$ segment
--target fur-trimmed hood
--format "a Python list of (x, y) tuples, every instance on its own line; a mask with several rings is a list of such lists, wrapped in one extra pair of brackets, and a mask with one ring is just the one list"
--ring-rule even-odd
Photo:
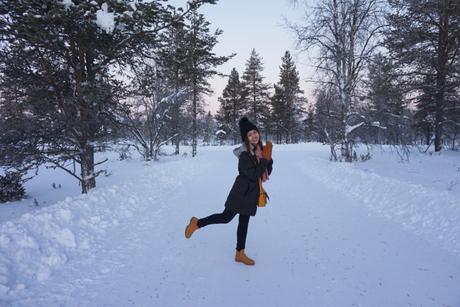
[(240, 145), (240, 146), (233, 149), (233, 152), (237, 159), (238, 158), (239, 158), (241, 154), (242, 153), (247, 151), (247, 149), (244, 143)]
[[(237, 159), (238, 158), (240, 157), (241, 153), (246, 152), (247, 152), (247, 149), (245, 144), (244, 143), (242, 144), (238, 147), (232, 150)], [(254, 155), (254, 152), (252, 151), (249, 153), (252, 155)]]

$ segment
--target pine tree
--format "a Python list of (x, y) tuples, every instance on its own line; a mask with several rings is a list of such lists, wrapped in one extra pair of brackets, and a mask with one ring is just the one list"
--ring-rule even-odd
[(233, 144), (236, 144), (240, 138), (239, 133), (238, 122), (243, 113), (243, 108), (244, 94), (241, 82), (240, 83), (239, 75), (235, 68), (233, 68), (229, 76), (228, 83), (224, 89), (221, 97), (219, 97), (220, 106), (217, 114), (217, 118), (220, 126), (225, 128), (226, 133), (231, 137)]
[(209, 110), (208, 112), (202, 121), (202, 128), (203, 142), (204, 144), (209, 145), (211, 144), (215, 136), (214, 135), (217, 129), (216, 128), (216, 123), (214, 117)]
[(285, 125), (285, 120), (287, 116), (288, 110), (286, 106), (286, 100), (283, 89), (279, 86), (275, 84), (274, 87), (274, 93), (271, 99), (271, 106), (272, 112), (271, 116), (272, 130), (272, 134), (274, 134), (276, 144), (282, 143), (283, 136), (287, 129)]
[(396, 60), (403, 76), (418, 104), (419, 113), (417, 118), (422, 121), (420, 126), (424, 126), (430, 130), (426, 125), (433, 118), (434, 142), (435, 152), (442, 149), (444, 133), (443, 127), (446, 120), (446, 112), (449, 107), (449, 102), (455, 100), (456, 89), (459, 85), (459, 73), (456, 66), (459, 60), (460, 32), (460, 3), (456, 0), (425, 0), (421, 1), (401, 0), (390, 0), (392, 11), (388, 16), (389, 29), (386, 35), (386, 46), (390, 49), (391, 57)]
[[(169, 84), (174, 88), (174, 92), (179, 93), (188, 87), (187, 80), (187, 71), (186, 67), (187, 55), (186, 27), (184, 18), (176, 13), (174, 17), (175, 22), (162, 34), (161, 47), (157, 62), (161, 67), (163, 72), (163, 76), (167, 79)], [(174, 136), (173, 141), (175, 148), (175, 155), (179, 154), (180, 150), (180, 142), (184, 136), (183, 125), (180, 124), (183, 120), (183, 108), (187, 100), (187, 95), (175, 95), (174, 100), (170, 102), (173, 104), (172, 109), (168, 117), (169, 118), (168, 127)]]
[(269, 93), (270, 85), (263, 82), (264, 77), (262, 76), (263, 66), (262, 59), (258, 53), (253, 49), (249, 58), (246, 63), (246, 67), (242, 77), (243, 81), (243, 91), (246, 98), (245, 103), (245, 109), (249, 110), (247, 115), (253, 120), (256, 125), (261, 126), (261, 129), (265, 129), (265, 135), (268, 136), (268, 128), (270, 113), (270, 97)]
[(291, 143), (298, 140), (300, 138), (301, 128), (301, 118), (304, 112), (303, 105), (305, 100), (299, 95), (303, 93), (300, 89), (299, 84), (299, 76), (294, 62), (289, 52), (287, 50), (282, 58), (282, 64), (280, 67), (279, 83), (275, 86), (275, 94), (272, 99), (272, 115), (275, 119), (276, 127), (276, 134), (279, 136), (284, 135), (286, 143)]
[(315, 124), (315, 114), (313, 106), (308, 106), (306, 117), (303, 122), (304, 128), (304, 140), (308, 142), (317, 141), (318, 139), (318, 130)]
[(186, 72), (187, 78), (191, 93), (191, 104), (189, 109), (192, 119), (192, 156), (195, 156), (197, 152), (197, 138), (198, 134), (197, 123), (197, 118), (200, 113), (203, 113), (203, 106), (202, 95), (212, 93), (208, 82), (208, 78), (219, 73), (216, 71), (216, 67), (226, 62), (235, 55), (225, 56), (218, 56), (212, 51), (218, 42), (218, 36), (222, 34), (222, 30), (217, 29), (214, 33), (210, 33), (210, 24), (205, 18), (203, 14), (199, 14), (194, 8), (188, 18), (188, 22), (189, 29), (186, 36), (188, 55), (187, 53)]
[[(96, 186), (96, 178), (100, 172), (94, 169), (100, 162), (95, 161), (95, 151), (102, 149), (102, 141), (111, 133), (113, 124), (118, 121), (117, 112), (120, 107), (119, 102), (125, 99), (127, 84), (115, 75), (121, 76), (147, 58), (153, 58), (159, 41), (159, 33), (171, 24), (171, 8), (164, 5), (162, 1), (136, 2), (125, 0), (108, 0), (102, 3), (94, 1), (79, 1), (65, 2), (56, 0), (48, 1), (31, 0), (19, 1), (6, 0), (0, 2), (0, 33), (2, 40), (0, 47), (0, 66), (2, 77), (0, 88), (2, 92), (12, 92), (14, 86), (19, 87), (22, 94), (15, 103), (22, 104), (23, 113), (14, 114), (22, 120), (28, 122), (28, 127), (35, 132), (32, 138), (26, 133), (21, 134), (23, 140), (1, 138), (2, 144), (6, 141), (18, 144), (33, 144), (37, 140), (35, 153), (41, 161), (49, 163), (66, 171), (79, 180), (83, 193)], [(70, 160), (80, 165), (80, 174), (67, 167)], [(9, 125), (1, 128), (8, 136), (15, 134)], [(205, 2), (215, 2), (211, 1), (193, 1), (193, 6), (197, 7)]]
[(398, 81), (397, 74), (393, 61), (380, 53), (374, 56), (373, 61), (369, 64), (368, 71), (368, 77), (367, 86), (369, 90), (368, 94), (370, 114), (370, 119), (378, 129), (377, 135), (381, 135), (383, 139), (377, 137), (377, 143), (383, 143), (400, 144), (402, 135), (401, 128), (404, 120), (403, 115), (404, 107), (403, 91)]

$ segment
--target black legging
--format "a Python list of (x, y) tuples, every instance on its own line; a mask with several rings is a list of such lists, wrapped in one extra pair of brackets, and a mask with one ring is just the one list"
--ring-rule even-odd
[[(198, 227), (201, 228), (211, 224), (225, 224), (230, 222), (234, 218), (237, 213), (232, 212), (226, 209), (222, 213), (214, 214), (204, 218), (198, 220)], [(239, 251), (245, 249), (245, 245), (246, 239), (249, 220), (250, 215), (243, 215), (239, 214), (239, 222), (237, 230), (237, 245), (236, 249)]]

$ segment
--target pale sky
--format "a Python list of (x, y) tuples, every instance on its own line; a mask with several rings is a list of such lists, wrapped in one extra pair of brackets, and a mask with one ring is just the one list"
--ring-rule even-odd
[[(306, 77), (311, 77), (311, 66), (305, 53), (298, 56), (295, 47), (295, 37), (292, 32), (285, 27), (283, 18), (287, 17), (291, 21), (300, 21), (304, 13), (301, 7), (296, 8), (291, 5), (289, 0), (219, 0), (216, 5), (205, 5), (200, 10), (211, 23), (211, 29), (221, 28), (224, 32), (219, 38), (219, 42), (214, 49), (217, 55), (228, 55), (232, 53), (238, 54), (226, 63), (218, 68), (221, 73), (229, 74), (234, 66), (242, 77), (246, 62), (253, 47), (262, 58), (264, 66), (263, 76), (267, 77), (264, 81), (271, 84), (278, 82), (281, 59), (287, 49), (296, 61), (297, 68), (301, 79), (300, 86), (307, 98), (311, 101), (312, 84), (305, 82)], [(218, 108), (218, 100), (229, 78), (215, 77), (210, 82), (214, 95), (207, 98), (208, 108), (214, 114)], [(186, 2), (178, 0), (170, 2), (181, 4)]]

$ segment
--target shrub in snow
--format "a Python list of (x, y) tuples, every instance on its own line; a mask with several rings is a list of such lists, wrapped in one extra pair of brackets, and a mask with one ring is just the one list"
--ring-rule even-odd
[(371, 155), (369, 152), (365, 154), (361, 154), (360, 156), (360, 160), (363, 162), (367, 161), (371, 159)]
[(25, 190), (22, 184), (21, 177), (21, 173), (15, 172), (9, 172), (4, 175), (0, 175), (0, 203), (11, 201), (19, 200), (25, 196)]
[(129, 148), (129, 146), (125, 146), (121, 147), (118, 153), (119, 153), (119, 160), (121, 161), (126, 160), (131, 158)]

